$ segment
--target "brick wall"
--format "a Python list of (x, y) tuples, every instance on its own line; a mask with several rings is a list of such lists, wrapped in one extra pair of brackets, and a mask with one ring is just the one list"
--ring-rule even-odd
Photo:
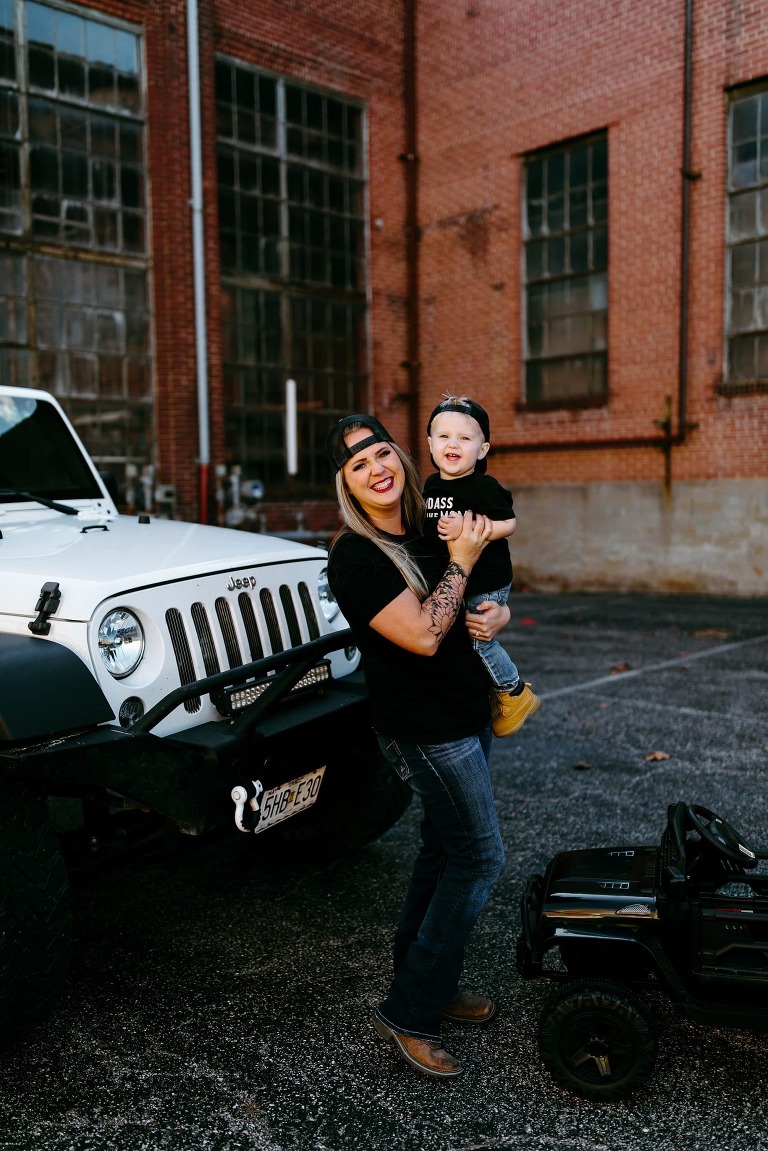
[[(545, 4), (526, 0), (474, 0), (462, 5), (425, 0), (418, 8), (421, 266), (423, 342), (420, 411), (424, 417), (445, 389), (470, 392), (490, 409), (493, 435), (491, 466), (511, 484), (664, 480), (666, 456), (656, 447), (553, 451), (553, 445), (657, 437), (671, 396), (673, 427), (678, 419), (685, 3), (656, 0), (631, 5), (615, 0)], [(609, 157), (609, 401), (606, 406), (578, 411), (528, 412), (517, 410), (521, 394), (521, 162), (526, 153), (598, 130), (607, 130)], [(680, 480), (768, 475), (768, 396), (724, 397), (715, 392), (723, 370), (726, 87), (768, 75), (768, 25), (763, 4), (695, 0), (694, 25), (691, 214), (687, 419), (697, 425), (672, 453), (671, 477)], [(514, 452), (509, 448), (544, 442), (550, 450)]]
[[(218, 52), (366, 103), (368, 121), (371, 285), (371, 379), (370, 407), (402, 393), (408, 382), (402, 364), (407, 358), (404, 171), (400, 158), (405, 146), (403, 100), (403, 7), (400, 2), (380, 4), (370, 0), (198, 0), (207, 294), (207, 337), (211, 443), (210, 518), (215, 519), (215, 467), (224, 460), (217, 217), (214, 61)], [(194, 519), (199, 515), (197, 384), (191, 208), (186, 2), (163, 0), (149, 4), (102, 0), (91, 6), (143, 26), (147, 75), (156, 405), (157, 481), (176, 486), (176, 516)], [(389, 418), (393, 435), (404, 436), (408, 411), (395, 399)], [(319, 514), (323, 524), (336, 510), (329, 507)], [(275, 509), (275, 522), (285, 522), (284, 510)]]
[[(711, 483), (722, 495), (702, 502), (716, 522), (720, 507), (738, 532), (739, 480), (768, 484), (768, 395), (718, 395), (723, 366), (724, 262), (727, 93), (730, 87), (768, 76), (768, 27), (763, 0), (694, 0), (693, 70), (687, 415), (686, 441), (666, 455), (658, 446), (615, 447), (616, 441), (658, 439), (666, 414), (678, 428), (685, 0), (464, 0), (420, 0), (416, 7), (418, 221), (419, 225), (418, 364), (410, 366), (406, 204), (404, 32), (408, 4), (400, 0), (199, 0), (212, 474), (224, 457), (215, 158), (214, 58), (217, 51), (366, 102), (369, 137), (371, 407), (427, 467), (424, 419), (444, 390), (468, 391), (492, 414), (492, 470), (517, 493), (530, 492), (530, 507), (552, 507), (541, 492), (562, 485), (572, 492), (602, 485), (617, 498), (622, 485), (657, 485), (669, 498), (671, 485)], [(596, 131), (607, 131), (609, 159), (609, 402), (600, 408), (535, 412), (521, 410), (521, 165), (526, 153)], [(96, 7), (144, 25), (148, 74), (158, 481), (177, 487), (177, 516), (198, 518), (197, 413), (190, 205), (185, 2), (174, 0), (147, 3), (100, 0)], [(610, 552), (615, 581), (632, 587), (634, 563), (618, 537), (584, 540), (589, 520), (583, 516), (569, 539), (567, 521), (558, 524), (566, 551), (587, 550), (596, 571)], [(527, 524), (528, 578), (550, 585), (552, 572), (536, 573), (540, 525)], [(337, 516), (331, 499), (308, 506), (308, 526), (329, 530)], [(264, 506), (269, 524), (291, 529), (290, 508)], [(747, 587), (765, 574), (753, 564)]]

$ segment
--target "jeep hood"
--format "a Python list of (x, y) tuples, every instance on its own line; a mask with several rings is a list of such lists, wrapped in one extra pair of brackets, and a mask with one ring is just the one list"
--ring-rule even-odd
[(318, 549), (276, 537), (192, 523), (151, 519), (141, 524), (137, 518), (122, 516), (99, 522), (46, 513), (38, 522), (0, 524), (0, 613), (33, 617), (42, 584), (53, 581), (59, 584), (62, 598), (56, 618), (87, 621), (101, 601), (143, 587), (165, 584), (221, 572), (223, 577), (241, 578), (252, 573), (260, 583), (258, 567), (289, 562), (322, 561), (325, 556)]

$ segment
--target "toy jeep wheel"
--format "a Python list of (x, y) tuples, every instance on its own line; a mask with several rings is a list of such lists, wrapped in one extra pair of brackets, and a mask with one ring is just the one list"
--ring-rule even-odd
[(0, 782), (0, 1000), (3, 1004), (3, 1026), (0, 1035), (0, 1047), (18, 1039), (26, 1028), (42, 1019), (52, 1006), (68, 971), (71, 950), (72, 922), (68, 879), (56, 838), (49, 824), (45, 796), (24, 781)]
[(646, 1082), (654, 1070), (657, 1050), (656, 1029), (652, 1018), (642, 1003), (618, 984), (600, 980), (567, 983), (553, 995), (542, 1013), (539, 1024), (539, 1045), (543, 1060), (557, 1082), (582, 1096), (595, 1100), (609, 1100), (625, 1096)]

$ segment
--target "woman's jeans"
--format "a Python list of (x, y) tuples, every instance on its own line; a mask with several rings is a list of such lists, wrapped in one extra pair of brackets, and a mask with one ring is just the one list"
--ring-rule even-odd
[[(496, 637), (489, 641), (473, 639), (473, 647), (482, 660), (490, 677), (495, 692), (505, 692), (514, 690), (519, 681), (518, 669)], [(467, 599), (466, 604), (470, 612), (476, 612), (479, 604), (485, 601), (492, 601), (503, 605), (507, 603), (511, 588), (511, 583), (504, 587), (482, 594), (475, 594)]]
[(455, 998), (463, 965), (464, 945), (504, 865), (504, 854), (487, 766), (492, 734), (488, 728), (481, 735), (440, 745), (404, 744), (389, 737), (377, 736), (385, 758), (422, 800), (421, 844), (397, 927), (394, 950), (394, 977), (387, 995), (375, 1014), (392, 1029), (418, 1039), (440, 1041), (441, 1013)]

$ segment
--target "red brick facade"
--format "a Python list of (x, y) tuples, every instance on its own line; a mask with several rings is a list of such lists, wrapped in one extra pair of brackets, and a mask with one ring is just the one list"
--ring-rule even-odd
[[(643, 5), (607, 0), (544, 3), (527, 0), (419, 0), (419, 4), (363, 0), (200, 0), (199, 10), (212, 469), (224, 457), (215, 152), (214, 58), (218, 52), (364, 102), (367, 110), (370, 261), (370, 403), (388, 427), (427, 465), (424, 419), (444, 391), (469, 392), (492, 414), (492, 470), (513, 489), (549, 484), (660, 483), (767, 478), (768, 394), (723, 395), (727, 130), (728, 90), (768, 77), (768, 21), (762, 0), (648, 0)], [(609, 396), (604, 406), (526, 412), (522, 392), (521, 171), (526, 154), (597, 131), (607, 132), (609, 165)], [(190, 207), (186, 5), (176, 0), (147, 4), (103, 0), (92, 6), (143, 25), (148, 83), (158, 481), (176, 485), (178, 515), (198, 517), (196, 376)], [(689, 256), (685, 380), (681, 390), (681, 293), (686, 14), (692, 16)], [(408, 178), (418, 181), (418, 265), (409, 267)], [(409, 32), (415, 48), (415, 155), (408, 153)], [(325, 528), (335, 513), (330, 505), (311, 507), (313, 526)], [(292, 527), (287, 509), (274, 509), (273, 528)], [(666, 453), (661, 446), (666, 418), (672, 443)], [(417, 274), (418, 296), (408, 297)]]
[[(589, 482), (663, 479), (665, 454), (657, 447), (611, 447), (614, 440), (658, 439), (670, 396), (675, 431), (679, 413), (681, 232), (686, 4), (658, 0), (630, 6), (615, 0), (562, 4), (484, 3), (449, 5), (436, 1), (419, 5), (419, 104), (422, 319), (422, 416), (445, 389), (471, 392), (492, 411), (494, 467), (512, 483)], [(687, 402), (685, 443), (672, 449), (671, 475), (676, 481), (768, 475), (768, 396), (721, 397), (724, 345), (727, 91), (731, 87), (768, 76), (768, 19), (761, 3), (726, 4), (723, 0), (693, 0), (693, 22)], [(527, 153), (597, 130), (607, 130), (609, 162), (609, 403), (597, 409), (521, 412), (521, 160)], [(606, 441), (595, 450), (574, 450), (580, 443)], [(547, 451), (530, 451), (536, 443), (547, 443)], [(571, 450), (552, 450), (560, 442)]]

